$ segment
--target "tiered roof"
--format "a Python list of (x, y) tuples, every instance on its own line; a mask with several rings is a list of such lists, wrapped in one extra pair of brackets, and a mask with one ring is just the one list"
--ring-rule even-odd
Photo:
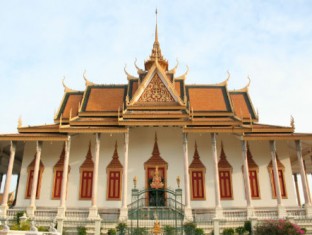
[(294, 124), (287, 127), (268, 125), (258, 123), (259, 118), (254, 109), (248, 90), (249, 84), (240, 90), (228, 90), (229, 74), (226, 80), (217, 84), (189, 85), (185, 83), (188, 72), (179, 76), (175, 75), (178, 65), (169, 70), (169, 64), (162, 54), (158, 37), (158, 26), (156, 22), (155, 37), (151, 54), (144, 64), (144, 69), (139, 68), (135, 62), (138, 76), (130, 75), (125, 69), (127, 84), (117, 85), (96, 84), (87, 80), (85, 73), (86, 88), (82, 91), (75, 91), (67, 88), (64, 83), (65, 91), (59, 109), (54, 118), (54, 124), (39, 126), (18, 127), (19, 133), (51, 133), (58, 134), (92, 132), (100, 132), (117, 133), (126, 132), (129, 126), (181, 126), (184, 132), (216, 132), (239, 133), (245, 138), (251, 140), (258, 138), (272, 139), (276, 136), (295, 139), (306, 138), (311, 139), (311, 135), (304, 135), (294, 134)]

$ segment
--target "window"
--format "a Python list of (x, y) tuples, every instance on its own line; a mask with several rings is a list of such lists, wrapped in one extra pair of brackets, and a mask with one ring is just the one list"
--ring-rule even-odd
[[(36, 154), (35, 153), (33, 161), (28, 165), (28, 170), (27, 183), (26, 187), (25, 198), (28, 199), (31, 197), (32, 186), (34, 177), (34, 171), (36, 156)], [(40, 191), (41, 187), (42, 175), (44, 170), (44, 166), (40, 159), (39, 171), (38, 172), (38, 177), (36, 193), (36, 198), (39, 199), (40, 197)]]
[[(52, 195), (52, 199), (59, 199), (61, 198), (62, 188), (64, 168), (65, 149), (65, 143), (64, 145), (58, 161), (54, 166), (54, 171), (53, 186)], [(68, 175), (70, 171), (70, 166), (68, 166)]]
[(202, 171), (197, 171), (193, 170), (195, 171), (191, 171), (191, 176), (192, 200), (205, 199), (204, 186), (204, 172)]
[(62, 182), (63, 174), (63, 170), (55, 170), (54, 177), (54, 182), (53, 195), (53, 199), (59, 199), (61, 195)]
[(258, 171), (256, 170), (249, 170), (249, 174), (250, 186), (251, 196), (253, 199), (260, 198), (259, 188), (258, 179)]
[(91, 143), (90, 141), (89, 148), (87, 154), (83, 163), (80, 167), (80, 185), (79, 198), (83, 200), (88, 200), (92, 198), (93, 177), (93, 175), (94, 163), (92, 159), (91, 148)]
[[(280, 187), (281, 194), (282, 198), (287, 198), (287, 191), (285, 183), (284, 172), (285, 167), (284, 166), (281, 162), (276, 153), (276, 160), (278, 171), (278, 175)], [(268, 167), (270, 178), (272, 193), (272, 197), (275, 198), (277, 197), (276, 188), (274, 177), (274, 174), (272, 160), (271, 160), (268, 166)]]
[[(284, 177), (284, 173), (282, 169), (278, 169), (278, 174), (279, 178), (280, 188), (282, 198), (287, 198), (287, 194), (286, 190)], [(274, 178), (274, 173), (272, 168), (271, 173), (271, 183), (273, 195), (273, 198), (276, 198), (277, 196), (276, 192), (276, 188)]]
[[(249, 182), (251, 198), (254, 199), (260, 199), (260, 193), (258, 177), (259, 168), (258, 166), (254, 160), (250, 150), (249, 144), (247, 142), (247, 159), (249, 174)], [(243, 165), (242, 168), (243, 170)]]
[(200, 159), (200, 158), (197, 147), (197, 143), (195, 141), (195, 149), (193, 159), (189, 167), (190, 176), (191, 180), (190, 179), (191, 189), (191, 199), (194, 200), (205, 200), (205, 174), (206, 170), (205, 166)]
[(123, 167), (119, 160), (119, 158), (117, 148), (117, 143), (116, 141), (114, 153), (113, 154), (112, 159), (108, 165), (106, 171), (107, 169), (107, 189), (106, 196), (107, 200), (120, 200), (121, 198), (121, 193), (122, 175)]
[(93, 171), (87, 170), (83, 170), (81, 173), (81, 184), (80, 199), (91, 199), (92, 195), (92, 191), (93, 175)]
[(231, 175), (231, 171), (229, 170), (219, 170), (219, 177), (220, 191), (220, 195), (221, 199), (232, 199), (232, 188)]
[(221, 150), (220, 159), (218, 163), (219, 182), (220, 198), (226, 200), (233, 199), (232, 188), (232, 167), (228, 161), (223, 148), (223, 144), (221, 141)]
[[(33, 182), (34, 170), (30, 170), (28, 174), (27, 189), (26, 198), (30, 198), (31, 196), (32, 186)], [(41, 177), (41, 172), (39, 171), (37, 186), (36, 193), (36, 197), (38, 200), (39, 196), (39, 186), (41, 179), (40, 181)]]
[(109, 174), (108, 192), (108, 199), (120, 199), (121, 185), (121, 175), (120, 171), (110, 171)]

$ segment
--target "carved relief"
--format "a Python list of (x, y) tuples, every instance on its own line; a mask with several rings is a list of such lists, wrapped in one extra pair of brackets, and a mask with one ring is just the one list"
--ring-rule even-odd
[(174, 99), (163, 82), (161, 80), (158, 75), (159, 74), (155, 74), (155, 75), (150, 82), (141, 96), (138, 101), (141, 102), (172, 102), (176, 101)]

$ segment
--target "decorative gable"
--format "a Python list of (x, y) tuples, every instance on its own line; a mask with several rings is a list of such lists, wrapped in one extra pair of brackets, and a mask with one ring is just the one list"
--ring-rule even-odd
[(171, 94), (170, 93), (166, 86), (160, 78), (158, 74), (156, 73), (140, 97), (138, 101), (139, 102), (175, 102), (175, 100)]

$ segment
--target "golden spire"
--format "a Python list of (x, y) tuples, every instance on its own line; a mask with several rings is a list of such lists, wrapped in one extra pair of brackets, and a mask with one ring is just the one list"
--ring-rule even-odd
[(155, 37), (155, 42), (158, 42), (158, 17), (157, 19), (158, 12), (156, 7), (155, 13), (156, 15), (156, 22)]
[(156, 18), (155, 36), (155, 40), (153, 44), (152, 52), (149, 58), (145, 63), (145, 69), (146, 71), (150, 69), (153, 64), (157, 61), (165, 71), (168, 71), (168, 63), (163, 57), (161, 52), (160, 45), (158, 38), (158, 18), (157, 20), (158, 13), (157, 8), (155, 12)]

